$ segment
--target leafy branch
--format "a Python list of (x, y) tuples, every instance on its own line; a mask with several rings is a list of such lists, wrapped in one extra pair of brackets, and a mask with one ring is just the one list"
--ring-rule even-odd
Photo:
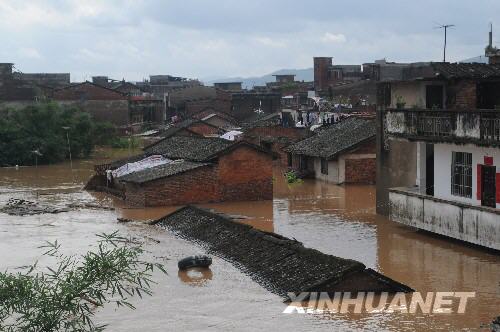
[(123, 237), (116, 232), (110, 234), (99, 234), (96, 250), (88, 252), (80, 257), (63, 255), (60, 251), (60, 244), (56, 241), (52, 243), (48, 242), (40, 248), (45, 250), (43, 255), (54, 257), (58, 264), (53, 268), (48, 266), (44, 269), (39, 269), (36, 262), (32, 265), (22, 267), (18, 273), (0, 272), (0, 330), (9, 332), (20, 331), (103, 331), (106, 325), (96, 325), (92, 319), (96, 309), (110, 303), (136, 309), (128, 300), (136, 295), (142, 298), (143, 294), (152, 295), (151, 285), (155, 283), (152, 279), (154, 268), (166, 273), (162, 264), (143, 261), (141, 257), (144, 252), (142, 244), (130, 238)]

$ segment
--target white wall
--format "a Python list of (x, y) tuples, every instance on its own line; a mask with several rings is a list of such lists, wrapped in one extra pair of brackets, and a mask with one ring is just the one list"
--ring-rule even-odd
[[(420, 82), (416, 81), (412, 82), (409, 82), (395, 82), (391, 83), (391, 107), (396, 109), (397, 103), (397, 96), (401, 96), (405, 103), (405, 108), (411, 108), (415, 107), (420, 108), (426, 108), (426, 85), (444, 85), (444, 83), (436, 81), (428, 82)], [(443, 99), (445, 105), (446, 103), (446, 90), (444, 87), (443, 92), (444, 94)]]
[(395, 188), (389, 192), (390, 204), (390, 216), (391, 220), (410, 226), (447, 236), (472, 243), (495, 249), (500, 251), (500, 223), (498, 222), (500, 215), (492, 209), (490, 210), (480, 207), (469, 207), (459, 203), (455, 203), (438, 199), (425, 195), (420, 195), (416, 193), (410, 193), (404, 189)]
[[(496, 166), (497, 173), (500, 173), (500, 149), (480, 147), (473, 145), (438, 144), (437, 144), (434, 144), (434, 196), (438, 198), (466, 203), (479, 206), (481, 205), (481, 201), (476, 199), (477, 197), (477, 164), (484, 164), (484, 157), (487, 156), (493, 157), (493, 165)], [(451, 171), (452, 153), (453, 151), (458, 152), (465, 152), (472, 153), (472, 198), (468, 198), (451, 195)], [(496, 208), (500, 208), (500, 204), (496, 203)]]
[(339, 183), (339, 166), (337, 161), (333, 161), (333, 160), (328, 161), (328, 175), (322, 174), (321, 171), (321, 159), (319, 158), (314, 158), (314, 165), (315, 177), (320, 180), (336, 184), (341, 183), (340, 181)]

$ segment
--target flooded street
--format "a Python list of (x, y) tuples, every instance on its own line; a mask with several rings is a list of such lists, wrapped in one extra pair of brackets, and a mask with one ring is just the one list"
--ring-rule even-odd
[(13, 268), (31, 263), (40, 258), (41, 250), (36, 248), (46, 241), (59, 240), (67, 253), (81, 253), (91, 248), (96, 239), (93, 234), (118, 230), (123, 234), (129, 234), (146, 240), (149, 258), (165, 263), (168, 275), (155, 274), (157, 285), (153, 287), (154, 296), (132, 301), (137, 306), (136, 310), (108, 307), (97, 313), (96, 322), (109, 324), (108, 331), (227, 331), (284, 330), (310, 331), (355, 330), (378, 331), (420, 331), (439, 330), (489, 331), (481, 326), (500, 314), (500, 256), (496, 253), (405, 227), (375, 214), (375, 186), (339, 186), (308, 180), (300, 184), (287, 185), (283, 179), (279, 170), (275, 170), (274, 201), (207, 204), (201, 205), (238, 218), (243, 222), (267, 231), (271, 231), (302, 241), (304, 245), (332, 255), (358, 260), (370, 267), (421, 292), (452, 291), (460, 292), (476, 291), (476, 298), (469, 301), (466, 314), (347, 314), (315, 315), (283, 314), (283, 299), (269, 292), (228, 262), (216, 257), (210, 271), (178, 273), (177, 260), (186, 256), (204, 252), (202, 248), (146, 223), (117, 223), (116, 217), (141, 220), (152, 220), (173, 211), (176, 207), (140, 209), (129, 208), (120, 201), (103, 194), (88, 193), (80, 189), (93, 172), (93, 163), (128, 155), (127, 151), (110, 154), (108, 150), (98, 151), (93, 160), (74, 161), (72, 172), (69, 163), (48, 166), (0, 169), (0, 207), (13, 197), (40, 201), (62, 206), (72, 203), (98, 202), (116, 207), (115, 211), (83, 209), (58, 214), (26, 216), (20, 217), (0, 214), (0, 269)]

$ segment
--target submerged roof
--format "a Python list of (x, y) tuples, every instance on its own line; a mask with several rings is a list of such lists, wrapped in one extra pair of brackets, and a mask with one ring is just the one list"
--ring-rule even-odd
[(177, 160), (172, 162), (150, 168), (148, 168), (125, 175), (118, 179), (123, 182), (139, 183), (144, 183), (159, 179), (168, 177), (189, 171), (200, 167), (210, 165), (206, 163), (201, 163), (182, 160)]
[(295, 154), (332, 159), (342, 152), (352, 148), (361, 143), (367, 140), (374, 138), (376, 134), (375, 120), (355, 117), (350, 117), (335, 124), (319, 129), (316, 135), (293, 144), (284, 150), (288, 152)]
[(144, 148), (145, 153), (149, 155), (154, 154), (160, 154), (172, 159), (185, 159), (195, 161), (205, 161), (225, 150), (235, 143), (224, 139), (207, 137), (181, 136), (172, 136), (161, 140), (149, 146)]
[[(156, 221), (155, 223), (173, 231), (183, 237), (205, 244), (211, 252), (221, 255), (230, 260), (235, 262), (256, 280), (273, 292), (284, 295), (288, 292), (317, 291), (336, 291), (359, 290), (368, 291), (376, 289), (378, 291), (412, 291), (409, 287), (396, 282), (365, 267), (363, 263), (326, 254), (313, 249), (304, 247), (303, 244), (294, 239), (287, 238), (278, 234), (259, 230), (252, 227), (232, 220), (225, 216), (192, 206), (186, 206)], [(355, 289), (356, 281), (359, 286)]]

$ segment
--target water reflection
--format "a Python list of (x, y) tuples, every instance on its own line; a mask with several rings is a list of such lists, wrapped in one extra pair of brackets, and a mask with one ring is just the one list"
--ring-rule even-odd
[(205, 285), (208, 281), (212, 280), (213, 274), (210, 268), (193, 267), (195, 268), (185, 269), (183, 270), (179, 269), (178, 274), (179, 279), (184, 283), (188, 284), (192, 286), (201, 286)]

